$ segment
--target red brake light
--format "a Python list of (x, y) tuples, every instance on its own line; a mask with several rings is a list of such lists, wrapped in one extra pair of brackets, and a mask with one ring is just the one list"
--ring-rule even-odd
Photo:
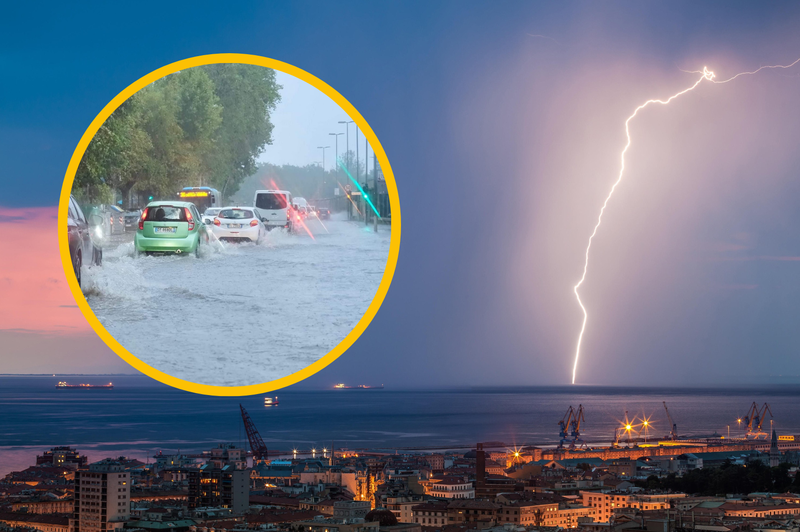
[(195, 225), (193, 218), (193, 217), (189, 208), (184, 208), (186, 215), (188, 223), (188, 227), (189, 231), (193, 230)]
[(220, 221), (219, 219), (215, 217), (213, 221), (213, 224), (216, 226), (220, 226)]
[(147, 215), (148, 211), (149, 208), (145, 208), (140, 218), (138, 228), (139, 226), (139, 230), (143, 230), (143, 223)]
[(250, 222), (250, 227), (256, 227), (258, 224), (259, 223), (257, 219), (256, 221), (255, 219)]

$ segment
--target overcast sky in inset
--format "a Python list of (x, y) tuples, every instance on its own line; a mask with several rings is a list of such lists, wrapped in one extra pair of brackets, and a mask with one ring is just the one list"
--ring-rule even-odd
[[(330, 146), (325, 151), (325, 169), (334, 169), (335, 161), (336, 139), (331, 133), (344, 133), (338, 136), (338, 149), (340, 155), (345, 153), (349, 144), (351, 151), (356, 152), (356, 124), (339, 124), (338, 121), (352, 121), (342, 108), (321, 91), (312, 85), (291, 75), (276, 71), (276, 81), (282, 86), (281, 99), (271, 117), (274, 126), (273, 135), (273, 143), (265, 148), (258, 160), (278, 165), (287, 164), (301, 166), (312, 164), (323, 164), (323, 150), (318, 147)], [(363, 160), (366, 147), (364, 135), (359, 130), (358, 135), (359, 160)], [(347, 131), (349, 127), (349, 140)]]

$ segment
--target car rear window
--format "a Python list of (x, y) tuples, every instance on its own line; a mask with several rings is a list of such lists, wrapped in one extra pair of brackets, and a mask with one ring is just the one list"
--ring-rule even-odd
[(256, 200), (256, 207), (260, 209), (274, 210), (287, 208), (287, 200), (285, 194), (275, 193), (262, 193), (257, 195)]
[(187, 221), (185, 209), (182, 207), (178, 207), (164, 205), (158, 206), (149, 207), (145, 221), (180, 221), (184, 222)]
[(217, 216), (221, 218), (232, 219), (250, 219), (254, 218), (253, 212), (249, 210), (239, 209), (223, 209)]
[(217, 215), (220, 211), (222, 209), (214, 208), (209, 208), (208, 210), (207, 208), (204, 214), (206, 216), (213, 216)]

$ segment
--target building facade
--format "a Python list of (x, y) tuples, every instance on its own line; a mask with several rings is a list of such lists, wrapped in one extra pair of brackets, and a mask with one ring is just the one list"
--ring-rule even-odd
[(75, 472), (75, 485), (73, 511), (70, 528), (74, 532), (102, 532), (121, 529), (130, 517), (130, 476), (121, 463), (109, 459), (89, 465), (89, 470), (79, 470)]
[(189, 508), (211, 508), (218, 507), (231, 509), (234, 514), (243, 514), (249, 507), (249, 483), (250, 471), (246, 469), (237, 469), (235, 465), (226, 465), (221, 468), (216, 468), (213, 464), (209, 463), (194, 471), (190, 471), (188, 476), (189, 490)]

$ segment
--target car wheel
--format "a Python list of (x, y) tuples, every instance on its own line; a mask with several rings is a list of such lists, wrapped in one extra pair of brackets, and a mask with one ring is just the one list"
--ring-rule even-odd
[(199, 259), (200, 257), (200, 239), (198, 239), (198, 241), (195, 247), (195, 257)]
[(81, 254), (79, 251), (73, 264), (76, 277), (79, 287), (81, 287), (81, 271), (82, 261)]

